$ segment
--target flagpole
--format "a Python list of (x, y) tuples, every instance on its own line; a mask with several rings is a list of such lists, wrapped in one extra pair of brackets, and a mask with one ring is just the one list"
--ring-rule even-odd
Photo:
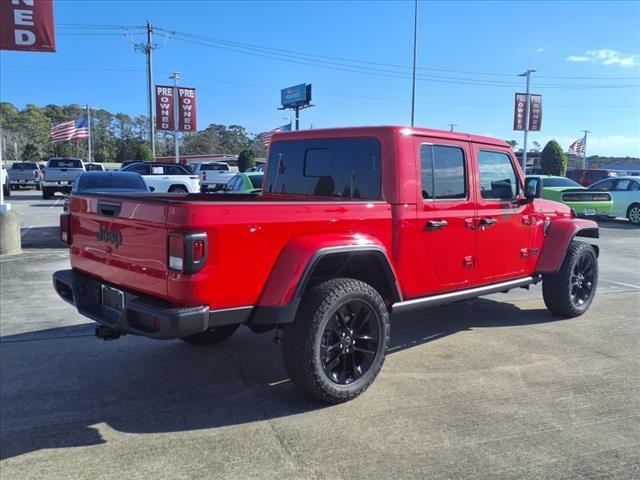
[(584, 134), (583, 141), (583, 163), (582, 167), (585, 168), (586, 168), (586, 159), (587, 139), (587, 134), (592, 132), (587, 130), (583, 130)]
[(88, 136), (88, 163), (92, 163), (92, 141), (91, 134), (92, 136), (91, 123), (91, 119), (90, 108), (88, 105), (86, 106), (87, 112)]

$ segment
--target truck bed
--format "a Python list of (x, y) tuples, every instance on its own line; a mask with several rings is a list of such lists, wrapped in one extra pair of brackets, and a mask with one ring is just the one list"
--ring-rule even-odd
[[(391, 243), (391, 207), (387, 202), (377, 201), (299, 199), (277, 196), (174, 194), (157, 195), (141, 194), (119, 195), (86, 194), (72, 196), (69, 206), (72, 236), (70, 252), (72, 268), (102, 281), (164, 300), (174, 307), (205, 305), (217, 309), (258, 304), (264, 286), (276, 260), (286, 244), (296, 237), (310, 234), (355, 231), (361, 234), (370, 234), (389, 247)], [(206, 264), (198, 273), (187, 275), (168, 269), (168, 238), (172, 232), (206, 232), (208, 240), (208, 252)]]

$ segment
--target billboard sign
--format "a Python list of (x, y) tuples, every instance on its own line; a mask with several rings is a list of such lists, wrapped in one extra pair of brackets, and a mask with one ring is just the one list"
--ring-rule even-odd
[(53, 0), (0, 0), (0, 50), (55, 52), (55, 38), (53, 8)]
[(529, 122), (529, 131), (540, 131), (541, 127), (542, 113), (542, 96), (540, 95), (530, 94)]
[(515, 93), (514, 119), (513, 130), (519, 130), (524, 131), (526, 127), (525, 122), (526, 94), (522, 93)]
[(311, 84), (301, 84), (290, 87), (281, 90), (281, 103), (282, 107), (287, 108), (300, 106), (309, 104), (311, 101)]
[[(158, 85), (155, 87), (156, 93), (156, 130), (175, 131), (174, 112), (174, 90), (176, 87), (170, 86), (162, 86)], [(178, 92), (178, 131), (194, 132), (197, 128), (196, 119), (196, 93), (194, 88), (182, 87), (177, 87)]]

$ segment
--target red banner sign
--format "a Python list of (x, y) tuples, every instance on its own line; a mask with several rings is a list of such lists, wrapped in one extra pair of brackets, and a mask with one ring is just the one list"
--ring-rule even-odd
[[(540, 131), (542, 118), (542, 96), (535, 94), (529, 94), (529, 112), (528, 131)], [(514, 124), (513, 129), (523, 131), (527, 127), (525, 123), (526, 107), (526, 93), (516, 93), (515, 96), (514, 119)]]
[(174, 87), (170, 86), (156, 86), (156, 129), (161, 130), (174, 131), (174, 99), (173, 95), (174, 91)]
[(525, 130), (526, 127), (525, 122), (526, 96), (526, 94), (516, 93), (515, 96), (514, 121), (513, 130)]
[[(156, 130), (175, 131), (174, 114), (174, 86), (156, 86)], [(178, 93), (178, 130), (181, 131), (191, 132), (196, 131), (196, 94), (194, 88), (182, 87), (177, 87)]]
[(0, 0), (0, 50), (38, 51), (47, 52), (55, 52), (55, 40), (53, 6), (53, 0)]
[(540, 95), (530, 94), (529, 121), (529, 131), (540, 131), (541, 127), (542, 115), (542, 96)]

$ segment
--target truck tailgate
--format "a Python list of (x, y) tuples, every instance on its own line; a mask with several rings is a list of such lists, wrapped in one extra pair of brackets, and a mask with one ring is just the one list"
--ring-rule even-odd
[(168, 204), (145, 199), (122, 198), (115, 196), (74, 196), (70, 200), (69, 208), (71, 225), (71, 244), (70, 254), (72, 268), (96, 277), (106, 282), (162, 298), (167, 298), (167, 286), (168, 264), (166, 219)]

